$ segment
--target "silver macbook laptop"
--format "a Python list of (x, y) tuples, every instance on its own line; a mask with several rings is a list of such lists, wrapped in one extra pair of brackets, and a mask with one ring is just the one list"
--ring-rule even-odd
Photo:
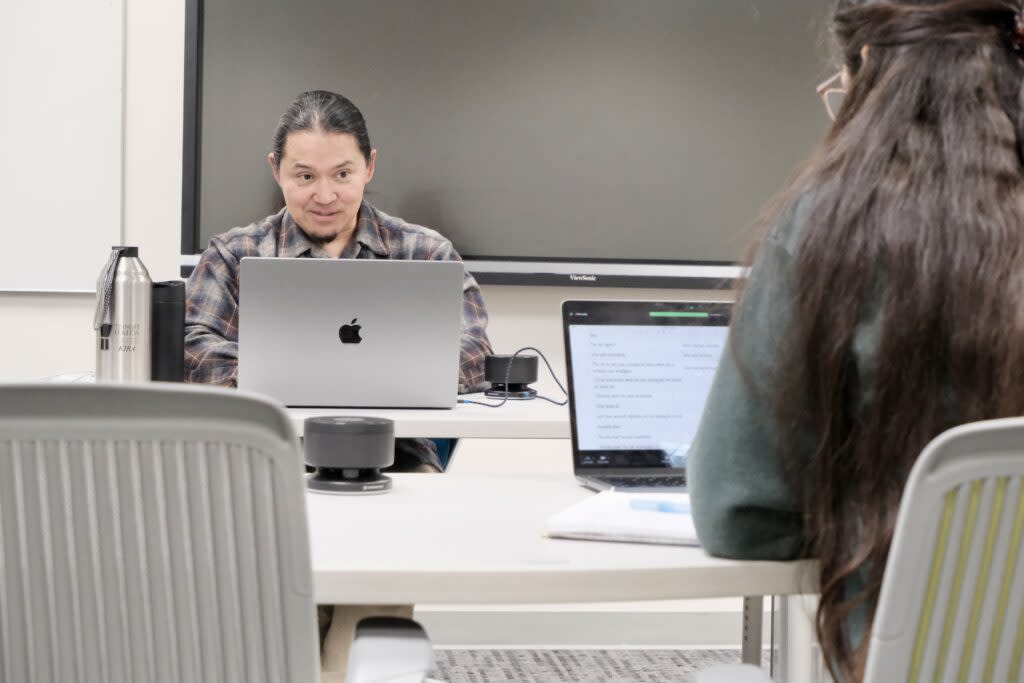
[(242, 258), (240, 274), (239, 317), (239, 388), (265, 394), (289, 406), (328, 407), (413, 407), (452, 408), (457, 401), (464, 267), (461, 262), (292, 258)]
[(596, 490), (615, 488), (633, 491), (686, 489), (686, 455), (696, 432), (718, 363), (726, 347), (731, 305), (720, 303), (692, 302), (643, 302), (565, 301), (562, 311), (569, 389), (574, 472), (581, 484)]

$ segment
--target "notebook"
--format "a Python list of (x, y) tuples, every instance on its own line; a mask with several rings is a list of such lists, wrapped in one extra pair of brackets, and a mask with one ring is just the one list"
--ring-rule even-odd
[(606, 490), (577, 503), (549, 518), (545, 535), (554, 538), (681, 545), (699, 545), (690, 512), (689, 494), (683, 493), (634, 493)]
[(686, 456), (698, 426), (717, 367), (727, 344), (731, 307), (729, 303), (614, 301), (566, 301), (561, 305), (569, 385), (570, 417), (575, 476), (583, 485), (596, 490), (611, 489), (637, 491), (685, 490)]

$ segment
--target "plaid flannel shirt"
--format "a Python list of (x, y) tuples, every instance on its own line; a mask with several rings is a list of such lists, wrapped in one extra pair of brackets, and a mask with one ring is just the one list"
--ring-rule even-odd
[[(285, 208), (261, 221), (214, 237), (187, 282), (185, 354), (186, 381), (231, 386), (237, 385), (239, 277), (240, 260), (246, 256), (330, 258), (322, 248), (310, 242)], [(385, 214), (364, 201), (359, 211), (354, 237), (344, 249), (340, 258), (370, 259), (461, 260), (451, 242), (435, 231)], [(459, 393), (483, 389), (484, 359), (492, 350), (486, 332), (487, 314), (479, 286), (470, 274), (466, 272), (463, 288), (463, 327), (461, 341)], [(412, 457), (436, 463), (436, 458), (420, 454)]]

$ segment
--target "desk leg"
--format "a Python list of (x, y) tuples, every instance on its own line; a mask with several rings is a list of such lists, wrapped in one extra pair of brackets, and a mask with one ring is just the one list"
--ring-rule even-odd
[(743, 601), (743, 615), (741, 655), (741, 662), (761, 667), (762, 643), (763, 596), (744, 596)]
[(776, 596), (773, 601), (774, 607), (772, 618), (772, 628), (775, 635), (775, 651), (769, 654), (773, 659), (772, 674), (775, 681), (788, 681), (790, 664), (789, 633), (790, 627), (789, 612), (790, 596)]
[(374, 616), (393, 616), (411, 619), (413, 615), (413, 605), (338, 605), (333, 607), (333, 613), (323, 645), (321, 656), (321, 683), (343, 683), (346, 679), (348, 657), (358, 622), (364, 618)]
[(788, 677), (776, 680), (804, 681), (816, 683), (824, 683), (833, 679), (824, 672), (824, 667), (817, 641), (815, 626), (815, 612), (817, 605), (817, 596), (801, 595), (794, 595), (778, 598), (778, 603), (784, 616), (783, 622), (776, 631), (779, 653), (785, 657), (784, 670), (779, 671)]

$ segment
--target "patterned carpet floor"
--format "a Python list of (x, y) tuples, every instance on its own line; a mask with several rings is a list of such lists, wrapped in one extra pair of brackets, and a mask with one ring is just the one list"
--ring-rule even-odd
[(718, 663), (734, 663), (739, 661), (739, 650), (453, 650), (437, 649), (435, 653), (435, 669), (431, 677), (450, 683), (551, 683), (564, 681), (584, 683), (676, 683), (692, 680), (697, 672)]

